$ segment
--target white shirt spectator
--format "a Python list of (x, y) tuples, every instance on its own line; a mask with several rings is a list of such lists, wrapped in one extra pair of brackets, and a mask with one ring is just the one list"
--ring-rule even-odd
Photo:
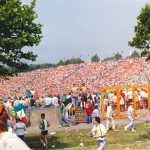
[(94, 109), (94, 111), (92, 113), (92, 118), (99, 117), (100, 117), (98, 109)]
[(16, 131), (17, 135), (24, 135), (24, 131), (26, 128), (26, 126), (23, 122), (19, 121), (19, 122), (15, 124), (14, 128)]
[[(101, 135), (107, 133), (106, 129), (104, 125), (100, 123), (98, 126), (95, 125), (92, 130), (93, 131), (95, 132), (95, 135)], [(98, 140), (106, 140), (106, 136), (102, 138), (100, 137), (96, 139)]]
[(143, 91), (141, 91), (141, 94), (142, 98), (146, 98), (147, 96), (145, 92)]
[(112, 99), (113, 102), (116, 103), (117, 103), (117, 96), (114, 95)]
[(129, 106), (128, 109), (128, 114), (127, 112), (128, 116), (131, 116), (134, 112), (134, 110), (132, 106)]
[(57, 97), (53, 97), (53, 103), (56, 107), (58, 104), (58, 98)]
[(112, 118), (112, 113), (113, 109), (110, 105), (107, 109), (107, 117), (110, 118), (109, 114), (109, 112)]
[(48, 97), (46, 98), (45, 99), (45, 105), (50, 105), (52, 102), (52, 98)]
[(132, 91), (129, 91), (127, 95), (128, 95), (128, 99), (132, 99)]

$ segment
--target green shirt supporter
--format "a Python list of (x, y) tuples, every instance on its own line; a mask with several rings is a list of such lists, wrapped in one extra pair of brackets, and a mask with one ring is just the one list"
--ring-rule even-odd
[(60, 113), (63, 113), (63, 111), (65, 108), (64, 104), (62, 102), (62, 105), (60, 107)]

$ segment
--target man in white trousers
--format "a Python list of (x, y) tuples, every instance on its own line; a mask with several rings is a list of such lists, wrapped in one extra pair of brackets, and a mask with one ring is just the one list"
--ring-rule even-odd
[(128, 108), (128, 118), (130, 122), (131, 123), (124, 128), (125, 130), (125, 131), (130, 127), (131, 127), (131, 131), (134, 132), (135, 132), (134, 127), (134, 111), (133, 107), (134, 103), (131, 102), (129, 107)]
[(107, 132), (109, 129), (109, 125), (111, 122), (112, 126), (112, 130), (115, 130), (115, 123), (113, 119), (113, 112), (112, 103), (110, 102), (107, 104), (109, 105), (107, 109), (107, 121), (106, 128)]

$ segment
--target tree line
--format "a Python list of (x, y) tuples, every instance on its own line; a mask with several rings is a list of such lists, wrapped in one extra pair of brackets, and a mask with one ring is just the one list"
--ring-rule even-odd
[[(48, 63), (38, 64), (31, 64), (29, 65), (29, 69), (28, 71), (32, 71), (34, 70), (47, 68), (52, 67), (56, 68), (54, 67), (57, 67), (62, 66), (70, 64), (79, 64), (84, 62), (81, 58), (77, 57), (79, 58), (75, 58), (64, 60), (63, 62), (62, 58), (57, 64)], [(11, 67), (4, 67), (3, 65), (3, 71), (7, 71), (8, 73), (11, 72), (13, 74), (22, 72), (26, 72), (27, 70), (23, 70)], [(112, 57), (104, 58), (102, 61), (102, 62), (116, 59), (116, 60), (119, 59), (123, 58), (122, 57), (122, 56), (119, 52), (117, 53)], [(132, 56), (128, 56), (127, 58), (131, 58), (140, 57), (138, 52), (134, 51), (131, 55)], [(91, 59), (92, 62), (99, 62), (100, 60), (101, 59), (97, 56), (99, 55), (94, 55)]]

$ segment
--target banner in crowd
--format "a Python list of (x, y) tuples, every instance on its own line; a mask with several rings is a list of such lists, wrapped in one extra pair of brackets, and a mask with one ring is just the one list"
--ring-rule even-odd
[(27, 121), (25, 115), (26, 111), (26, 107), (22, 107), (24, 106), (21, 104), (18, 105), (14, 107), (14, 108), (17, 114), (17, 118), (20, 118), (23, 123), (27, 124)]
[(67, 99), (64, 103), (66, 109), (70, 108), (72, 105), (72, 101), (71, 97)]

